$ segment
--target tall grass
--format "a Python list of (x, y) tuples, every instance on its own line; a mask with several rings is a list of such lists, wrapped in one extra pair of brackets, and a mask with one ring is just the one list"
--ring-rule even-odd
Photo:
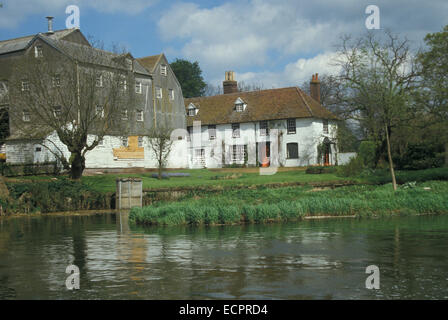
[(437, 182), (433, 181), (418, 184), (413, 188), (401, 188), (396, 192), (392, 192), (392, 185), (374, 186), (351, 186), (319, 191), (312, 190), (308, 187), (292, 187), (273, 189), (231, 191), (227, 193), (195, 200), (187, 200), (170, 203), (161, 203), (156, 206), (150, 206), (142, 208), (132, 208), (129, 220), (141, 224), (170, 225), (189, 224), (232, 224), (244, 222), (251, 223), (261, 223), (273, 221), (284, 221), (301, 219), (305, 216), (326, 215), (340, 216), (345, 215), (367, 216), (374, 215), (411, 214), (436, 213), (448, 213), (448, 182)]

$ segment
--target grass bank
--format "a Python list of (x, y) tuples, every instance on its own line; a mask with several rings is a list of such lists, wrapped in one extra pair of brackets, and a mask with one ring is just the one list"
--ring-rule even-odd
[(394, 193), (390, 184), (380, 186), (368, 185), (350, 186), (333, 189), (314, 189), (310, 187), (289, 187), (274, 189), (269, 188), (253, 190), (248, 189), (231, 191), (218, 195), (192, 199), (176, 202), (167, 202), (141, 208), (133, 208), (130, 213), (130, 221), (139, 224), (160, 225), (211, 224), (259, 223), (274, 221), (288, 221), (300, 219), (306, 216), (317, 216), (321, 215), (340, 216), (354, 215), (359, 216), (439, 213), (448, 213), (448, 181), (430, 181), (402, 187)]

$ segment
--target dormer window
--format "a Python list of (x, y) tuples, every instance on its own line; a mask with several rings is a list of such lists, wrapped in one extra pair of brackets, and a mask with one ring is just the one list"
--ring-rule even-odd
[(188, 116), (193, 116), (197, 115), (198, 111), (198, 108), (192, 103), (191, 102), (187, 109), (187, 112)]
[(241, 98), (239, 98), (235, 101), (234, 106), (234, 110), (237, 112), (243, 112), (245, 109), (247, 105)]

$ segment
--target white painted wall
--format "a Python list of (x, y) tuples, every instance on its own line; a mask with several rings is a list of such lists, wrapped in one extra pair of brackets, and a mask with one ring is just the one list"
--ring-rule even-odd
[[(226, 164), (236, 163), (237, 164), (243, 164), (245, 160), (233, 162), (231, 160), (232, 145), (247, 145), (248, 154), (247, 165), (256, 166), (256, 143), (267, 141), (271, 141), (271, 159), (275, 148), (274, 144), (278, 144), (277, 138), (274, 138), (273, 129), (277, 129), (280, 136), (280, 144), (278, 147), (278, 165), (288, 167), (313, 165), (317, 164), (317, 148), (326, 136), (332, 141), (336, 135), (337, 126), (335, 122), (329, 121), (329, 134), (323, 134), (323, 124), (321, 119), (306, 118), (304, 119), (296, 119), (296, 134), (287, 134), (287, 120), (277, 120), (269, 121), (270, 133), (269, 137), (260, 135), (260, 122), (240, 123), (240, 138), (232, 138), (232, 124), (216, 125), (216, 139), (210, 140), (207, 125), (201, 126), (197, 121), (197, 126), (193, 126), (193, 130), (190, 138), (189, 155), (189, 162), (190, 168), (198, 168), (203, 167), (214, 168), (222, 167), (223, 141), (225, 145), (224, 154)], [(299, 159), (287, 159), (287, 143), (298, 143), (299, 151)], [(195, 155), (197, 149), (204, 149), (205, 157), (204, 161), (200, 161)], [(333, 165), (336, 159), (336, 151), (333, 145), (330, 160)]]

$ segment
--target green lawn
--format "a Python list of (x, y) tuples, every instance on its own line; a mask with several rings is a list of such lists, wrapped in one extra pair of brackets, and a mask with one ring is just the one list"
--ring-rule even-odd
[(152, 172), (141, 174), (108, 174), (92, 176), (84, 176), (81, 181), (96, 190), (106, 192), (111, 191), (115, 191), (115, 180), (119, 177), (137, 177), (143, 179), (143, 186), (144, 190), (183, 187), (195, 187), (220, 186), (224, 187), (231, 186), (247, 186), (264, 184), (287, 183), (302, 183), (332, 181), (353, 181), (353, 178), (347, 178), (339, 177), (334, 174), (306, 174), (303, 168), (281, 170), (273, 175), (260, 175), (257, 170), (239, 169), (211, 170), (203, 169), (169, 171), (172, 172), (178, 172), (189, 173), (191, 177), (171, 177), (168, 179), (159, 180), (151, 177)]

